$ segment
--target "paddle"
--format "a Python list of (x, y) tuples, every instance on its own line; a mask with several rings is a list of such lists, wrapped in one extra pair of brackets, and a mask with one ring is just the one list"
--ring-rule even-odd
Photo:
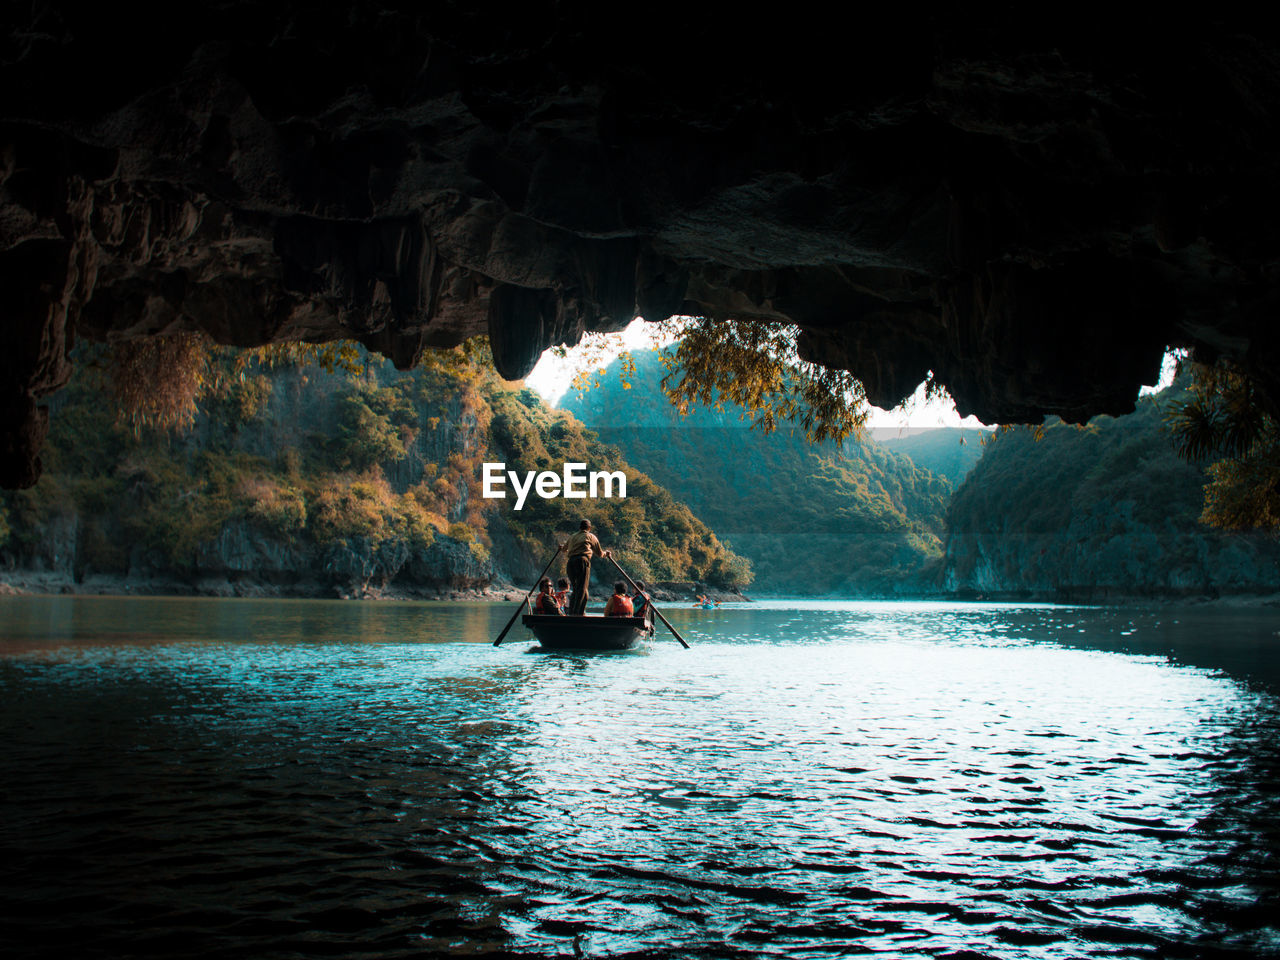
[(494, 647), (499, 646), (523, 609), (528, 603), (530, 598), (537, 589), (542, 579), (555, 561), (561, 551), (562, 547), (558, 547), (553, 556), (535, 582), (534, 587), (530, 590), (497, 638), (494, 642)]
[[(679, 633), (656, 607), (650, 598), (649, 605), (653, 610), (656, 615), (682, 645), (685, 649), (689, 649), (689, 645)], [(640, 592), (639, 588), (626, 572), (621, 567), (611, 555), (608, 558), (614, 565), (627, 582), (636, 593)]]

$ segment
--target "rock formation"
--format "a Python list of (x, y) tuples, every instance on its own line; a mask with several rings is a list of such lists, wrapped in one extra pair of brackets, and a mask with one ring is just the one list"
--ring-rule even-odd
[(678, 312), (795, 323), (803, 356), (857, 373), (874, 403), (892, 405), (932, 370), (964, 413), (1002, 422), (1126, 412), (1170, 344), (1228, 357), (1259, 379), (1271, 409), (1280, 408), (1278, 282), (1280, 42), (1262, 28), (1200, 18), (1093, 22), (1067, 5), (1050, 24), (1041, 5), (888, 10), (836, 24), (828, 6), (784, 5), (767, 20), (707, 5), (639, 6), (619, 25), (620, 8), (569, 1), (488, 8), (472, 3), (316, 5), (287, 0), (179, 4), (42, 3), (6, 6), (0, 47), (0, 485), (33, 483), (47, 418), (38, 401), (68, 379), (67, 351), (76, 336), (109, 341), (198, 328), (227, 345), (354, 338), (409, 366), (423, 349), (487, 332), (502, 375), (523, 376), (546, 346)]

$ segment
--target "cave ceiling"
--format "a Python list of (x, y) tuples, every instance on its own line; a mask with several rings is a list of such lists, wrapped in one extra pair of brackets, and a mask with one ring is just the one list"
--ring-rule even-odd
[(1220, 19), (1087, 20), (1072, 7), (1051, 23), (1039, 5), (895, 10), (833, 21), (830, 7), (779, 6), (767, 20), (707, 5), (618, 7), (577, 3), (325, 5), (229, 0), (215, 4), (5, 4), (0, 55), (0, 484), (34, 483), (48, 417), (39, 402), (69, 378), (68, 351), (78, 337), (103, 342), (197, 329), (230, 346), (353, 338), (409, 367), (424, 350), (487, 332), (500, 374), (521, 378), (548, 346), (678, 313), (794, 323), (802, 357), (855, 372), (876, 404), (895, 404), (932, 371), (964, 412), (994, 423), (1127, 412), (1171, 345), (1231, 360), (1254, 377), (1273, 412), (1278, 401), (1280, 42), (1269, 27)]

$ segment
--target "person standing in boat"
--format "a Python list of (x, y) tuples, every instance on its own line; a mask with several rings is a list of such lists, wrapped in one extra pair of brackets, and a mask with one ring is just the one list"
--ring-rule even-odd
[(539, 584), (540, 592), (534, 604), (534, 613), (540, 615), (564, 616), (564, 612), (552, 591), (552, 583), (549, 577), (543, 577)]
[(605, 617), (633, 617), (632, 601), (627, 595), (625, 582), (619, 581), (614, 584), (614, 592), (607, 602), (604, 612)]
[(572, 592), (568, 611), (569, 615), (580, 616), (585, 614), (588, 597), (588, 588), (590, 576), (590, 562), (593, 556), (611, 557), (611, 551), (604, 550), (596, 536), (592, 532), (592, 523), (584, 518), (580, 523), (578, 532), (574, 533), (561, 547), (567, 554), (567, 570)]

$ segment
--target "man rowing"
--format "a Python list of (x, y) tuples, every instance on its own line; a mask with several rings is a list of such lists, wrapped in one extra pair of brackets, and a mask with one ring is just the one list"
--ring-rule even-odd
[(570, 536), (566, 542), (559, 547), (567, 553), (567, 573), (570, 581), (571, 597), (568, 611), (569, 615), (584, 616), (588, 600), (588, 588), (590, 576), (590, 563), (592, 556), (611, 557), (611, 552), (603, 549), (597, 537), (592, 532), (592, 523), (584, 518), (579, 525), (579, 530)]

